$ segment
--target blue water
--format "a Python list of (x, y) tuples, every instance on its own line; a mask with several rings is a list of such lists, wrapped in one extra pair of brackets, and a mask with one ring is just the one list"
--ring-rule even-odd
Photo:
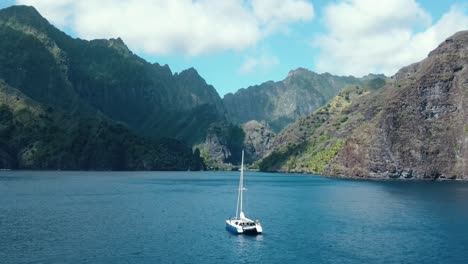
[(336, 180), (316, 176), (246, 173), (246, 215), (254, 219), (261, 219), (265, 234), (258, 236), (233, 235), (225, 230), (225, 220), (235, 212), (238, 173), (234, 172), (24, 172), (1, 171), (0, 176), (0, 263), (468, 263), (468, 183), (446, 182), (388, 182)]

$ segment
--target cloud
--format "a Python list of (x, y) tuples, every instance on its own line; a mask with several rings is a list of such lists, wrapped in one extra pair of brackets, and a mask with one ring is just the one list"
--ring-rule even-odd
[(317, 38), (313, 44), (320, 49), (320, 54), (315, 62), (317, 70), (321, 72), (332, 72), (336, 74), (361, 76), (370, 73), (384, 73), (392, 76), (399, 68), (424, 59), (430, 51), (446, 38), (458, 31), (468, 29), (468, 18), (465, 7), (454, 6), (437, 21), (432, 24), (430, 15), (413, 0), (390, 0), (384, 1), (362, 0), (347, 0), (328, 5), (325, 9), (324, 21), (327, 29), (327, 33)]
[(266, 31), (272, 31), (276, 29), (282, 25), (297, 21), (310, 21), (314, 16), (314, 10), (312, 4), (306, 1), (300, 0), (291, 0), (287, 1), (281, 0), (252, 0), (252, 4), (254, 13), (257, 18), (262, 25), (266, 25), (269, 29)]
[(287, 8), (281, 11), (267, 12), (263, 9), (266, 5), (257, 0), (246, 1), (242, 0), (158, 0), (83, 0), (79, 1), (71, 0), (17, 0), (18, 4), (34, 5), (46, 18), (58, 26), (71, 28), (79, 37), (86, 39), (120, 37), (133, 49), (157, 55), (181, 54), (191, 56), (202, 55), (227, 50), (239, 51), (254, 46), (266, 35), (265, 31), (281, 27), (286, 27), (291, 23), (313, 18), (313, 4), (300, 0), (271, 1), (282, 8)]
[(240, 68), (240, 73), (245, 74), (250, 74), (259, 70), (265, 71), (268, 70), (274, 66), (279, 64), (279, 59), (275, 56), (264, 54), (260, 55), (262, 56), (256, 57), (247, 57), (244, 62)]

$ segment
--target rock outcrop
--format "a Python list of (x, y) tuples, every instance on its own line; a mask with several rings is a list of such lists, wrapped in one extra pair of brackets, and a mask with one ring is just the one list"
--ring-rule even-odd
[(255, 162), (259, 160), (267, 154), (271, 150), (273, 146), (273, 142), (276, 134), (271, 130), (268, 124), (264, 121), (260, 122), (253, 120), (241, 125), (244, 132), (244, 141), (243, 143), (246, 154), (246, 161), (249, 163)]
[(243, 148), (243, 140), (245, 136), (243, 131), (240, 126), (224, 123), (226, 122), (219, 122), (211, 125), (207, 132), (205, 141), (194, 147), (200, 149), (200, 155), (204, 160), (208, 169), (224, 169), (222, 170), (231, 169), (235, 165), (240, 164), (241, 158), (241, 152)]

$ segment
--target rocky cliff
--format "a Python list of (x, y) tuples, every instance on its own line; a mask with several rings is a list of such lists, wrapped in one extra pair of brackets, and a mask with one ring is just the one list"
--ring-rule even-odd
[[(346, 95), (342, 94), (334, 99), (330, 105), (299, 121), (279, 135), (277, 140), (282, 141), (281, 145), (260, 163), (263, 170), (286, 170), (317, 173), (343, 177), (420, 179), (468, 179), (465, 164), (468, 160), (467, 141), (467, 130), (468, 52), (468, 31), (462, 31), (449, 38), (433, 51), (423, 61), (401, 69), (384, 88), (376, 90), (365, 89), (361, 93), (358, 88), (351, 92), (346, 100)], [(304, 133), (302, 137), (296, 132), (302, 129)], [(296, 126), (295, 133), (289, 131)]]
[[(435, 179), (441, 178), (468, 179), (465, 164), (468, 160), (467, 138), (468, 106), (468, 30), (456, 34), (445, 41), (429, 54), (428, 58), (420, 62), (401, 69), (394, 77), (394, 85), (385, 90), (385, 102), (380, 113), (374, 119), (371, 126), (358, 130), (350, 136), (331, 166), (327, 170), (327, 174), (342, 175), (348, 175), (357, 177), (412, 178)], [(366, 144), (357, 148), (362, 138), (366, 138)]]
[(271, 130), (269, 125), (264, 121), (259, 122), (255, 120), (253, 120), (241, 125), (244, 132), (244, 139), (243, 143), (246, 155), (246, 161), (249, 163), (253, 163), (259, 160), (267, 154), (273, 147), (273, 145), (276, 134)]
[(240, 165), (241, 159), (241, 151), (245, 150), (245, 164), (250, 165), (256, 162), (272, 149), (275, 133), (269, 127), (265, 121), (260, 122), (253, 120), (246, 123), (241, 126), (237, 125), (222, 123), (213, 124), (208, 131), (205, 141), (194, 148), (199, 148), (202, 156), (206, 162), (207, 168), (224, 169), (231, 169), (236, 166)]

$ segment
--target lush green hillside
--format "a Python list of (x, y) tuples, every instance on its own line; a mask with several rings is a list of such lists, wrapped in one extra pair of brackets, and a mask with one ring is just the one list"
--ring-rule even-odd
[[(300, 118), (277, 135), (273, 144), (273, 151), (262, 160), (259, 165), (261, 170), (268, 171), (306, 172), (315, 173), (323, 173), (325, 167), (336, 154), (343, 146), (344, 141), (354, 129), (373, 116), (378, 112), (379, 107), (380, 97), (375, 95), (380, 93), (382, 88), (385, 84), (385, 79), (380, 78), (376, 78), (359, 85), (352, 85), (347, 87), (324, 106), (320, 108), (310, 115)], [(369, 98), (376, 96), (371, 101)]]
[(23, 169), (87, 169), (110, 170), (176, 170), (199, 169), (202, 165), (198, 157), (192, 155), (191, 150), (176, 140), (162, 139), (155, 142), (143, 139), (135, 135), (124, 125), (102, 118), (76, 118), (57, 111), (50, 107), (45, 108), (39, 103), (26, 96), (20, 91), (9, 86), (4, 82), (0, 80), (0, 168)]

